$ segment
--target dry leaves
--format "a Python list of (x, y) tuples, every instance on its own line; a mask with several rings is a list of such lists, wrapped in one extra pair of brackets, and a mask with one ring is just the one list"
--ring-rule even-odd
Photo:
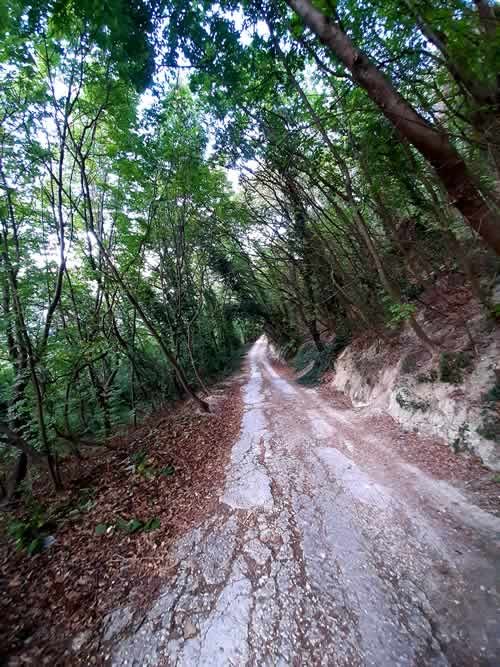
[[(138, 609), (149, 601), (171, 572), (169, 548), (175, 538), (200, 521), (216, 504), (231, 446), (239, 434), (242, 409), (239, 384), (235, 380), (218, 401), (212, 415), (197, 415), (191, 404), (181, 405), (170, 415), (157, 415), (128, 435), (114, 438), (112, 450), (79, 464), (75, 461), (67, 462), (63, 470), (67, 490), (60, 496), (49, 495), (50, 506), (76, 501), (83, 488), (91, 490), (94, 506), (84, 514), (68, 520), (57, 531), (55, 544), (37, 556), (30, 558), (14, 551), (12, 542), (5, 540), (0, 547), (0, 571), (3, 589), (0, 605), (0, 664), (9, 659), (10, 665), (79, 664), (69, 651), (73, 639), (80, 637), (97, 637), (105, 615), (125, 601)], [(113, 529), (101, 536), (95, 535), (95, 527), (101, 523), (114, 523), (117, 517), (147, 520), (157, 516), (161, 523), (159, 530), (131, 534)], [(156, 471), (172, 465), (175, 474), (146, 477), (131, 471), (130, 456), (139, 451), (146, 451), (148, 464)], [(46, 488), (42, 482), (34, 491), (42, 501), (46, 497)], [(11, 517), (1, 518), (3, 524)]]

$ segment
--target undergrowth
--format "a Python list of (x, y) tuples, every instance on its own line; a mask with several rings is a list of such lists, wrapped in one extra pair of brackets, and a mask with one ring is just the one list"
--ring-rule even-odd
[(30, 556), (40, 552), (44, 548), (50, 545), (54, 539), (53, 535), (64, 521), (73, 521), (80, 518), (94, 506), (95, 502), (93, 498), (94, 488), (82, 488), (77, 496), (65, 502), (57, 504), (49, 510), (42, 505), (28, 490), (23, 495), (24, 509), (23, 514), (10, 520), (7, 524), (7, 533), (14, 541), (16, 550), (25, 552)]
[(483, 417), (483, 422), (481, 427), (476, 430), (482, 437), (500, 444), (500, 416), (499, 412), (500, 392), (500, 377), (497, 377), (495, 384), (490, 389), (487, 393), (483, 395), (484, 407), (482, 411)]
[(324, 349), (320, 352), (312, 342), (304, 344), (299, 350), (294, 359), (293, 364), (296, 371), (300, 371), (305, 369), (312, 361), (312, 366), (303, 376), (298, 379), (299, 383), (305, 385), (317, 385), (325, 372), (334, 368), (335, 360), (350, 341), (350, 334), (338, 334), (331, 343), (325, 344)]

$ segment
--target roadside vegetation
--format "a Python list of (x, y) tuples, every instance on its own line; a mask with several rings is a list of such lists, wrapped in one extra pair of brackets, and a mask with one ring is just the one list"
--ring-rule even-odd
[[(49, 548), (55, 519), (67, 521), (55, 502), (56, 517), (48, 507), (75, 477), (73, 465), (105, 452), (119, 434), (138, 427), (181, 398), (206, 413), (211, 383), (238, 366), (243, 346), (263, 332), (303, 371), (300, 382), (315, 384), (353, 338), (375, 334), (386, 342), (405, 326), (438, 361), (435, 369), (418, 381), (460, 384), (478, 351), (473, 340), (468, 350), (449, 349), (445, 338), (427, 326), (435, 306), (424, 295), (443, 275), (451, 276), (483, 310), (486, 338), (498, 335), (500, 290), (500, 12), (490, 0), (279, 1), (254, 0), (189, 3), (183, 0), (37, 1), (10, 0), (0, 14), (0, 315), (0, 500), (5, 510), (21, 511), (9, 524), (8, 544), (34, 556)], [(152, 533), (159, 527), (157, 514), (125, 515), (116, 510), (91, 529), (99, 534)], [(498, 438), (498, 392), (495, 385), (484, 400), (487, 437)], [(153, 480), (168, 479), (141, 449), (129, 463)], [(90, 491), (68, 510), (82, 517), (95, 500)], [(440, 308), (454, 308), (452, 297)]]

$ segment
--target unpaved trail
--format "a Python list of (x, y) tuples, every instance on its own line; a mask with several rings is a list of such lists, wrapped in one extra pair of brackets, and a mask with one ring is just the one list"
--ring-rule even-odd
[(266, 341), (260, 338), (249, 354), (241, 437), (235, 445), (217, 510), (205, 523), (184, 537), (175, 548), (173, 578), (139, 624), (125, 630), (128, 609), (115, 612), (103, 645), (114, 665), (434, 665), (500, 665), (499, 519), (470, 504), (458, 489), (434, 480), (399, 459), (373, 431), (369, 416), (350, 410), (337, 410), (319, 397), (318, 392), (289, 383), (268, 364)]

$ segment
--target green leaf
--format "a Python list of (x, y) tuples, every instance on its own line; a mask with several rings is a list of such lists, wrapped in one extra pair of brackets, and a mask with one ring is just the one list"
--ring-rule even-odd
[(98, 535), (104, 535), (107, 529), (107, 525), (102, 523), (100, 524), (98, 524), (95, 529), (95, 534)]
[(491, 317), (495, 319), (500, 319), (500, 304), (494, 304), (491, 309), (490, 314), (491, 312)]
[(128, 529), (129, 522), (120, 517), (119, 516), (116, 522), (116, 526), (122, 530), (127, 531)]
[(146, 458), (146, 454), (144, 451), (140, 450), (131, 455), (130, 457), (130, 461), (138, 466), (144, 463)]
[(136, 532), (141, 529), (143, 526), (143, 522), (137, 519), (132, 519), (128, 522), (127, 527), (127, 532), (132, 533)]
[(8, 534), (14, 537), (20, 537), (25, 529), (25, 524), (18, 520), (12, 520), (8, 526), (7, 530)]
[(158, 529), (160, 526), (160, 520), (157, 516), (153, 518), (148, 520), (144, 525), (144, 531), (149, 532)]
[(29, 544), (27, 548), (27, 552), (30, 556), (41, 551), (43, 545), (43, 541), (41, 537), (36, 537), (36, 538), (32, 540)]

